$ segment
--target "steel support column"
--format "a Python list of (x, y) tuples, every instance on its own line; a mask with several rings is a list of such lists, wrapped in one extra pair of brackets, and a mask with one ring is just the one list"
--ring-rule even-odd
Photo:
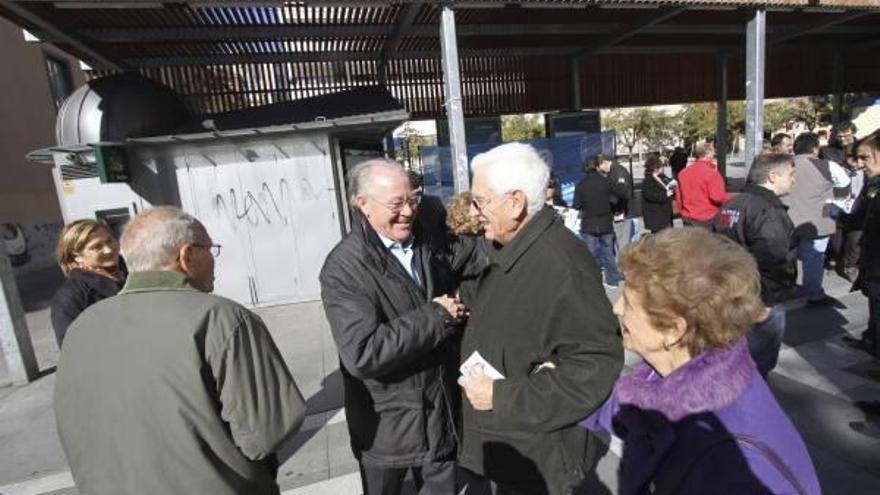
[(20, 298), (11, 264), (5, 249), (0, 249), (0, 345), (12, 380), (15, 385), (23, 385), (37, 378), (39, 370), (25, 319), (25, 315)]
[(842, 96), (843, 90), (844, 69), (843, 58), (840, 49), (835, 49), (833, 53), (833, 68), (832, 91), (833, 95), (832, 104), (832, 129), (836, 132), (841, 121), (841, 112), (843, 100)]
[(745, 160), (746, 168), (750, 166), (753, 160), (762, 151), (763, 133), (763, 113), (766, 47), (766, 10), (758, 9), (747, 25), (746, 48), (746, 98), (747, 102), (746, 115), (746, 133)]
[(716, 134), (715, 139), (717, 167), (723, 178), (726, 177), (726, 160), (729, 149), (727, 140), (728, 115), (727, 111), (728, 89), (727, 79), (728, 75), (728, 70), (727, 66), (728, 56), (726, 53), (720, 53), (717, 58), (717, 72), (719, 97), (717, 102), (716, 123)]
[(470, 189), (470, 180), (462, 102), (461, 84), (454, 12), (449, 3), (443, 3), (440, 22), (442, 62), (445, 101), (454, 176), (454, 189), (456, 194)]
[(582, 105), (581, 94), (581, 74), (580, 70), (581, 64), (581, 60), (578, 56), (571, 59), (571, 73), (572, 109), (576, 111), (581, 109)]

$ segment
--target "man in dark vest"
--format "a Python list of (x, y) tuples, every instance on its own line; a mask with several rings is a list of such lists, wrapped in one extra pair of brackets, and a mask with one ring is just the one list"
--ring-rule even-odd
[(842, 188), (849, 185), (850, 179), (846, 171), (836, 163), (818, 158), (819, 146), (818, 135), (811, 133), (802, 133), (795, 140), (794, 149), (798, 180), (791, 192), (783, 201), (789, 206), (789, 214), (795, 226), (795, 232), (798, 239), (798, 256), (803, 264), (803, 289), (808, 305), (821, 305), (833, 302), (825, 293), (823, 287), (825, 253), (828, 246), (830, 236), (834, 233), (836, 226), (833, 216), (836, 209), (832, 203), (834, 188)]

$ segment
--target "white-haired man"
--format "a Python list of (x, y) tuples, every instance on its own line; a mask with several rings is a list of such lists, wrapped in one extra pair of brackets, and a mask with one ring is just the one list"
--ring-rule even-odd
[(394, 162), (378, 158), (357, 165), (348, 173), (350, 200), (353, 207), (351, 232), (329, 253), (320, 275), (324, 307), (339, 354), (345, 390), (345, 407), (352, 449), (359, 462), (364, 495), (399, 495), (407, 473), (411, 471), (420, 495), (455, 495), (455, 405), (456, 347), (466, 309), (455, 296), (461, 274), (477, 269), (478, 260), (463, 253), (443, 227), (443, 207), (420, 208), (421, 197), (402, 168)]
[[(463, 361), (478, 351), (488, 364), (472, 366), (459, 381), (464, 394), (462, 408), (463, 428), (459, 458), (467, 494), (483, 493), (492, 486), (493, 493), (562, 495), (571, 491), (592, 466), (592, 449), (585, 432), (576, 423), (604, 402), (620, 372), (623, 354), (618, 325), (602, 286), (602, 278), (594, 259), (549, 207), (542, 205), (550, 170), (533, 148), (525, 144), (504, 144), (474, 158), (471, 214), (484, 226), (485, 236), (492, 244), (488, 267), (483, 271), (461, 347)], [(487, 366), (494, 368), (504, 378), (490, 379)]]
[(135, 216), (127, 226), (121, 240), (121, 250), (131, 274), (120, 294), (89, 307), (69, 327), (59, 365), (55, 389), (55, 406), (59, 435), (80, 493), (153, 495), (163, 493), (222, 494), (278, 494), (276, 452), (285, 440), (295, 434), (304, 419), (305, 403), (261, 318), (234, 302), (208, 293), (214, 289), (214, 255), (220, 252), (201, 223), (175, 207), (156, 207)]

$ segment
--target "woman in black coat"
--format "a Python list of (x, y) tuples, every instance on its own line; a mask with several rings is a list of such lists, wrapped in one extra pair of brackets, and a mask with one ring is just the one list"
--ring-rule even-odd
[(56, 253), (59, 264), (66, 277), (65, 281), (55, 294), (51, 304), (51, 322), (60, 348), (69, 325), (88, 307), (99, 301), (117, 294), (124, 284), (125, 275), (120, 265), (119, 248), (118, 242), (104, 225), (94, 220), (76, 220), (66, 226), (60, 234)]
[(669, 178), (663, 174), (663, 161), (656, 155), (650, 155), (645, 162), (645, 178), (642, 185), (642, 197), (643, 201), (642, 210), (645, 227), (653, 233), (658, 232), (666, 228), (672, 227), (672, 218), (673, 214), (672, 203), (675, 188), (677, 184), (675, 180)]

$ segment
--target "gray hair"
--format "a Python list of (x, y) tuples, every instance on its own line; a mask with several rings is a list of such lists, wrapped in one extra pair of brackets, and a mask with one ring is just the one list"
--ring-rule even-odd
[(197, 235), (205, 229), (198, 220), (178, 208), (169, 206), (159, 206), (145, 211), (135, 216), (126, 226), (121, 239), (121, 252), (128, 268), (132, 272), (159, 270), (166, 270), (172, 267), (180, 250), (184, 245), (196, 243)]
[(369, 194), (370, 183), (369, 178), (375, 168), (383, 167), (395, 170), (405, 174), (404, 170), (397, 162), (383, 158), (375, 158), (359, 163), (349, 170), (347, 176), (347, 187), (349, 194), (350, 207), (356, 206), (356, 198), (361, 195), (365, 195)]
[(527, 199), (527, 209), (529, 214), (534, 214), (544, 206), (546, 190), (550, 175), (550, 171), (548, 166), (537, 151), (530, 145), (519, 143), (508, 143), (494, 148), (478, 155), (472, 161), (472, 169), (475, 174), (484, 168), (489, 188), (496, 194), (502, 194), (515, 190), (523, 191)]

